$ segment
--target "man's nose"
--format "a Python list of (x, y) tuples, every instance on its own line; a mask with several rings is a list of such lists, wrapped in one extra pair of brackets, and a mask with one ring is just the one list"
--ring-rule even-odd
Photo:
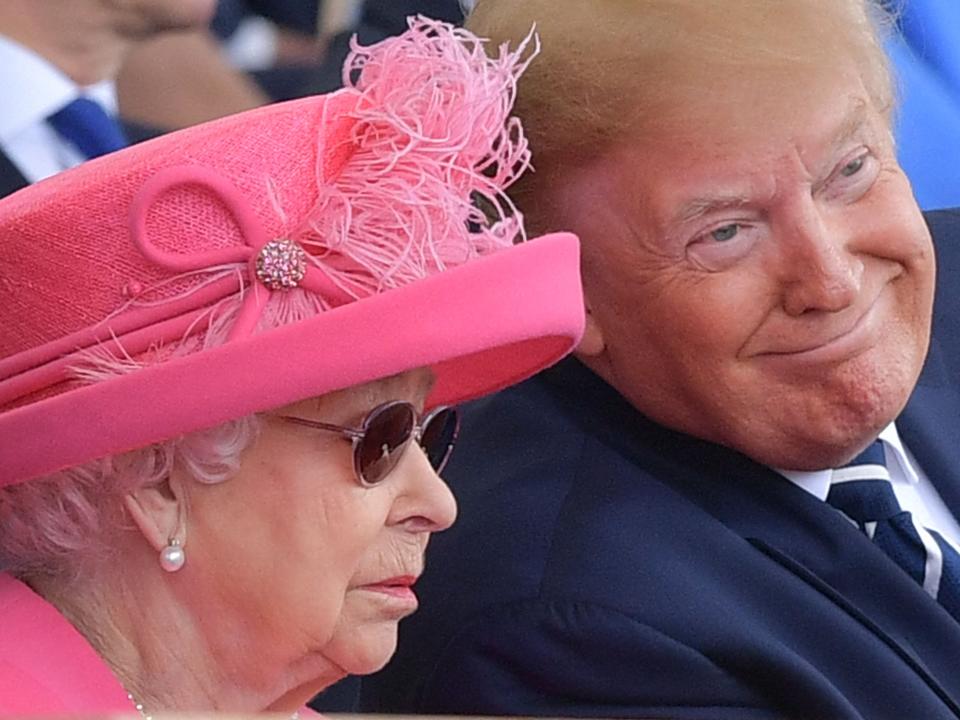
[(837, 312), (851, 305), (860, 293), (863, 273), (863, 261), (850, 250), (850, 231), (840, 219), (819, 211), (811, 199), (803, 207), (797, 208), (786, 222), (782, 239), (782, 272), (784, 280), (783, 305), (788, 315), (797, 316), (813, 311)]

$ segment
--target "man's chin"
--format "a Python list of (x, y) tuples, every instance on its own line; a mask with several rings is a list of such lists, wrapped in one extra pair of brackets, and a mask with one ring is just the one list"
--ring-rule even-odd
[(878, 412), (870, 416), (860, 416), (854, 423), (848, 418), (825, 424), (791, 424), (761, 438), (755, 437), (747, 440), (739, 450), (759, 463), (776, 469), (800, 471), (815, 471), (839, 467), (846, 464), (864, 450), (899, 413), (899, 406), (895, 406), (886, 412)]
[(828, 379), (818, 389), (819, 402), (807, 402), (797, 408), (797, 414), (792, 416), (782, 408), (778, 411), (784, 422), (776, 437), (767, 438), (766, 448), (756, 448), (750, 455), (757, 458), (762, 455), (768, 458), (765, 464), (783, 469), (816, 470), (842, 466), (851, 460), (877, 438), (881, 431), (897, 419), (905, 406), (914, 388), (919, 371), (914, 372), (904, 364), (899, 367), (855, 367), (845, 375)]

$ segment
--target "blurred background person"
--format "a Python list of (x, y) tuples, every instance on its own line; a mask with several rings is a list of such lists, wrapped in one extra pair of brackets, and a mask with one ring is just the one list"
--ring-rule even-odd
[(0, 84), (4, 95), (0, 118), (0, 196), (86, 160), (123, 147), (128, 141), (117, 118), (117, 102), (114, 81), (129, 51), (138, 43), (167, 31), (202, 27), (211, 19), (216, 0), (135, 0), (131, 2), (92, 0), (7, 0), (0, 4)]
[[(345, 55), (329, 60), (330, 67), (325, 63), (326, 51), (322, 33), (320, 11), (331, 4), (344, 5), (343, 0), (320, 1), (302, 0), (219, 0), (211, 29), (220, 42), (227, 60), (235, 67), (248, 73), (272, 100), (284, 100), (311, 94), (306, 87), (317, 72), (338, 74)], [(350, 0), (344, 17), (337, 19), (342, 29), (353, 28), (356, 20)]]
[(408, 17), (421, 15), (458, 25), (464, 20), (463, 5), (456, 0), (322, 0), (318, 2), (294, 0), (220, 0), (212, 25), (215, 34), (220, 38), (229, 61), (236, 67), (249, 73), (275, 101), (335, 90), (342, 86), (341, 67), (349, 49), (350, 38), (356, 36), (363, 46), (406, 31)]
[(130, 51), (116, 80), (120, 114), (131, 140), (144, 139), (166, 131), (179, 129), (267, 104), (271, 99), (252, 77), (232, 66), (215, 37), (205, 27), (194, 30), (162, 33), (136, 44)]

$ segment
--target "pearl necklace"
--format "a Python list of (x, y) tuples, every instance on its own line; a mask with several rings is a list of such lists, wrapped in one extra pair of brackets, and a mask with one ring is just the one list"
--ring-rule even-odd
[[(143, 704), (136, 700), (132, 694), (128, 692), (127, 697), (139, 714), (142, 720), (153, 720), (152, 715), (147, 712), (144, 707)], [(295, 711), (290, 717), (289, 720), (299, 720), (299, 711)]]
[(134, 706), (137, 711), (143, 720), (153, 720), (152, 716), (145, 711), (144, 706), (140, 702), (136, 700), (132, 694), (128, 692), (127, 697)]

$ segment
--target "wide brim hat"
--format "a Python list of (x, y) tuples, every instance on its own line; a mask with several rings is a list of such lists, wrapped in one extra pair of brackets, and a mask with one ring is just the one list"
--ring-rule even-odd
[(465, 31), (419, 19), (405, 35), (369, 49), (355, 49), (344, 74), (350, 86), (336, 93), (269, 106), (157, 138), (62, 173), (0, 201), (0, 309), (0, 486), (26, 480), (300, 400), (427, 366), (437, 377), (427, 405), (458, 403), (503, 388), (557, 361), (577, 343), (584, 326), (577, 239), (563, 233), (515, 243), (523, 224), (501, 192), (528, 163), (520, 126), (508, 116), (522, 49), (490, 59)]

